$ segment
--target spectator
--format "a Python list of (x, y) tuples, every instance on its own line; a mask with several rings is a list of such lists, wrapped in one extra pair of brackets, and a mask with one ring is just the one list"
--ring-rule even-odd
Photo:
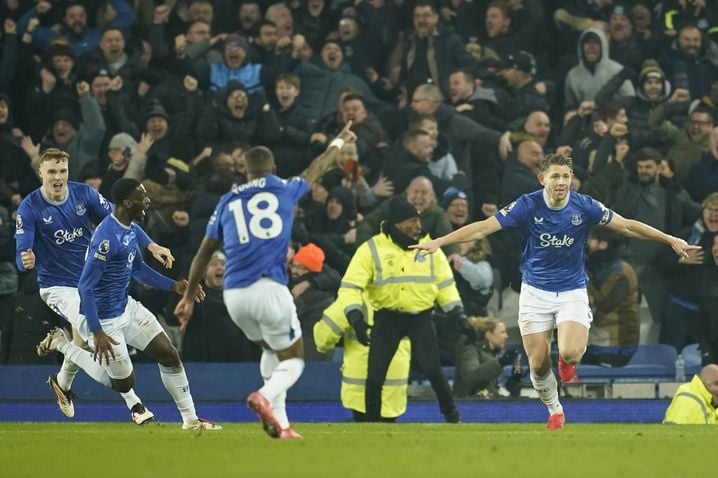
[(505, 103), (509, 99), (500, 95), (500, 91), (490, 88), (483, 87), (475, 75), (467, 70), (456, 70), (449, 76), (449, 98), (455, 109), (479, 124), (497, 130), (504, 130), (509, 118)]
[(250, 96), (245, 84), (232, 80), (215, 100), (206, 106), (198, 122), (197, 129), (197, 134), (202, 144), (214, 147), (223, 147), (231, 142), (244, 141), (254, 144), (270, 144), (279, 140), (282, 134), (277, 116), (268, 103), (264, 103), (261, 109), (250, 103)]
[[(675, 183), (664, 186), (659, 179), (659, 166), (663, 155), (654, 149), (644, 148), (636, 156), (637, 183), (624, 179), (618, 190), (613, 208), (617, 213), (626, 218), (644, 222), (667, 234), (678, 234), (681, 228), (695, 220), (700, 212), (700, 206), (690, 200), (686, 192)], [(654, 322), (660, 322), (666, 290), (665, 277), (660, 256), (669, 253), (661, 244), (645, 243), (629, 238), (628, 249), (631, 255), (630, 262), (637, 272), (642, 293), (646, 298)]]
[(697, 99), (710, 94), (710, 89), (718, 74), (718, 46), (711, 40), (704, 36), (696, 25), (691, 23), (685, 23), (678, 30), (676, 38), (668, 49), (664, 49), (665, 58), (662, 63), (669, 79), (674, 87), (689, 90), (691, 98)]
[(473, 59), (466, 50), (460, 37), (454, 30), (439, 23), (439, 16), (435, 4), (429, 0), (418, 0), (413, 7), (413, 30), (401, 36), (390, 56), (387, 67), (391, 81), (395, 86), (404, 85), (408, 95), (412, 95), (416, 87), (422, 84), (431, 83), (438, 85), (445, 96), (449, 96), (449, 74), (457, 68), (469, 68), (474, 64)]
[[(617, 73), (622, 69), (622, 65), (609, 58), (609, 49), (605, 34), (599, 29), (591, 28), (584, 31), (579, 38), (578, 49), (579, 64), (571, 69), (566, 77), (565, 94), (566, 110), (577, 109), (581, 102), (594, 99), (602, 87)], [(630, 82), (624, 82), (617, 92), (618, 98), (634, 96), (634, 89)]]
[(467, 194), (463, 191), (455, 187), (450, 187), (442, 194), (441, 205), (454, 230), (464, 226), (468, 223), (469, 217), (470, 207)]
[[(410, 182), (403, 195), (417, 210), (421, 219), (422, 230), (432, 237), (436, 237), (451, 232), (452, 226), (442, 208), (438, 206), (434, 190), (431, 181), (425, 177), (420, 176), (415, 178)], [(390, 214), (390, 201), (385, 201), (357, 224), (357, 233), (356, 244), (360, 245), (379, 231), (381, 224)], [(444, 251), (449, 254), (459, 251), (458, 247), (451, 247)]]
[(322, 319), (322, 313), (332, 302), (339, 286), (340, 275), (331, 268), (324, 265), (324, 251), (313, 243), (308, 243), (297, 250), (290, 261), (291, 282), (290, 287), (297, 310), (297, 315), (301, 324), (302, 334), (306, 345), (305, 350), (305, 361), (324, 361), (331, 360), (331, 356), (318, 351), (314, 338), (314, 325)]
[[(186, 362), (258, 362), (261, 355), (259, 347), (248, 339), (240, 329), (234, 325), (228, 313), (222, 297), (224, 281), (224, 272), (226, 257), (221, 251), (215, 251), (212, 255), (202, 281), (202, 285), (206, 294), (205, 300), (196, 305), (191, 320), (182, 336), (181, 359)], [(167, 311), (172, 311), (178, 300), (174, 294), (167, 305)], [(170, 325), (177, 325), (174, 315), (170, 312), (165, 315)]]
[(308, 165), (310, 161), (310, 142), (314, 129), (315, 121), (311, 119), (311, 111), (305, 106), (299, 105), (296, 101), (301, 92), (301, 82), (298, 76), (293, 74), (283, 74), (277, 80), (275, 90), (278, 107), (276, 113), (281, 128), (281, 139), (270, 147), (277, 161), (277, 175), (286, 178), (300, 174)]
[(593, 314), (593, 322), (590, 330), (587, 350), (581, 363), (598, 365), (619, 366), (626, 365), (638, 346), (640, 331), (638, 280), (634, 268), (620, 257), (620, 239), (608, 229), (594, 228), (589, 234), (587, 245), (588, 254), (587, 263), (587, 271), (589, 278), (588, 296)]
[(12, 333), (12, 328), (13, 310), (15, 302), (15, 296), (18, 290), (18, 275), (16, 267), (14, 263), (12, 251), (14, 247), (13, 243), (14, 225), (10, 218), (8, 211), (5, 207), (0, 206), (0, 364), (4, 364), (8, 362)]
[(672, 160), (675, 166), (678, 179), (682, 184), (691, 169), (699, 160), (702, 154), (707, 150), (710, 134), (713, 129), (715, 120), (713, 112), (710, 108), (699, 104), (690, 112), (689, 121), (683, 129), (666, 120), (666, 111), (670, 103), (670, 99), (668, 103), (659, 105), (649, 113), (649, 124), (654, 127), (663, 138), (667, 145), (666, 157)]
[[(25, 13), (18, 22), (19, 31), (26, 31), (31, 34), (33, 45), (42, 50), (46, 50), (53, 39), (61, 36), (67, 38), (76, 58), (91, 51), (99, 45), (101, 35), (99, 27), (88, 26), (87, 10), (82, 3), (70, 3), (65, 9), (61, 23), (57, 25), (38, 26), (39, 22), (38, 17), (46, 13), (53, 8), (53, 4), (47, 1), (37, 2), (36, 6)], [(117, 14), (110, 24), (125, 31), (129, 30), (135, 19), (135, 13), (125, 0), (108, 0)], [(61, 8), (56, 4), (56, 8)]]
[(305, 219), (302, 223), (306, 229), (306, 233), (297, 233), (301, 229), (296, 225), (293, 236), (304, 243), (311, 242), (316, 244), (322, 251), (322, 262), (326, 256), (327, 264), (340, 273), (344, 273), (355, 250), (356, 224), (357, 215), (355, 198), (348, 188), (341, 186), (336, 186), (330, 191), (326, 201), (326, 206), (322, 214), (316, 214)]
[(551, 108), (548, 99), (548, 94), (546, 82), (539, 82), (535, 79), (536, 71), (536, 62), (534, 56), (524, 50), (508, 54), (499, 75), (507, 82), (507, 90), (510, 98), (509, 105), (504, 107), (509, 118), (513, 120), (522, 118), (534, 111), (543, 111), (548, 113)]
[(352, 73), (344, 58), (341, 46), (337, 41), (327, 40), (321, 50), (319, 57), (308, 60), (302, 60), (295, 71), (304, 86), (303, 94), (299, 99), (299, 104), (303, 105), (312, 110), (314, 119), (322, 118), (334, 112), (342, 89), (350, 86), (355, 88), (370, 108), (379, 109), (382, 104), (371, 90), (364, 79)]
[(711, 364), (704, 367), (699, 374), (694, 375), (691, 382), (681, 385), (676, 392), (666, 412), (663, 422), (665, 424), (676, 424), (680, 425), (689, 424), (718, 424), (718, 365)]
[(674, 346), (679, 353), (685, 346), (692, 343), (700, 343), (702, 352), (708, 352), (711, 348), (711, 339), (714, 320), (701, 304), (701, 297), (708, 289), (710, 272), (714, 267), (711, 251), (714, 239), (718, 232), (718, 193), (712, 193), (703, 201), (700, 217), (691, 226), (681, 229), (680, 236), (691, 244), (701, 247), (697, 250), (691, 251), (687, 257), (680, 261), (672, 260), (666, 262), (666, 274), (669, 293), (665, 300), (663, 322), (663, 326), (659, 342)]
[(718, 191), (718, 128), (714, 127), (711, 131), (708, 144), (708, 151), (703, 152), (700, 159), (689, 171), (685, 186), (692, 199), (697, 202), (703, 201), (710, 193)]
[(496, 398), (498, 394), (498, 379), (501, 375), (503, 366), (512, 364), (517, 355), (517, 351), (503, 352), (508, 336), (505, 325), (500, 321), (491, 317), (481, 317), (471, 316), (468, 320), (479, 336), (479, 339), (472, 340), (465, 336), (461, 336), (456, 346), (456, 369), (453, 393), (456, 398), (463, 398), (478, 395), (483, 398)]
[(82, 120), (71, 109), (63, 109), (55, 111), (52, 115), (52, 124), (50, 133), (43, 138), (43, 148), (55, 147), (67, 151), (70, 155), (69, 166), (70, 180), (77, 180), (80, 172), (85, 164), (96, 160), (99, 155), (101, 143), (106, 129), (100, 108), (97, 102), (90, 94), (90, 85), (84, 81), (77, 83), (77, 89), (82, 116)]

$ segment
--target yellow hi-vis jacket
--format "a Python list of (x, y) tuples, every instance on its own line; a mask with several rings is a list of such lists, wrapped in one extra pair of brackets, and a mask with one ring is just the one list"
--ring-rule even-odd
[(678, 388), (666, 412), (663, 423), (668, 424), (718, 424), (718, 417), (716, 408), (712, 403), (712, 395), (704, 385), (697, 373), (690, 382), (682, 385)]
[[(353, 257), (341, 282), (340, 293), (346, 293), (346, 304), (345, 314), (354, 309), (361, 309), (363, 302), (362, 295), (366, 290), (367, 306), (375, 310), (389, 309), (403, 313), (418, 313), (433, 308), (436, 302), (446, 312), (462, 305), (450, 265), (444, 253), (439, 249), (433, 255), (421, 256), (414, 260), (415, 251), (403, 249), (393, 242), (388, 235), (381, 233), (372, 237), (359, 247)], [(427, 235), (420, 242), (429, 240)]]
[[(345, 294), (340, 292), (337, 300), (324, 311), (322, 319), (314, 324), (314, 340), (318, 351), (324, 353), (331, 351), (339, 340), (344, 336), (344, 351), (342, 369), (341, 401), (344, 407), (365, 414), (365, 385), (367, 374), (369, 348), (358, 342), (353, 329), (346, 318), (344, 311), (346, 304)], [(389, 367), (382, 391), (382, 401), (381, 416), (385, 418), (395, 418), (405, 413), (407, 404), (407, 390), (411, 353), (409, 339), (404, 337), (400, 343)], [(369, 324), (373, 324), (373, 310), (365, 310), (365, 317)]]

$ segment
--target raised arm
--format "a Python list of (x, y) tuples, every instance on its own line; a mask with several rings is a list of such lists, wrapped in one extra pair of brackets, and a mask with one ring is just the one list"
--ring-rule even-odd
[(481, 221), (474, 222), (448, 234), (424, 243), (408, 246), (416, 251), (415, 259), (420, 255), (425, 255), (434, 253), (439, 248), (448, 245), (482, 239), (502, 229), (502, 226), (496, 218), (493, 216)]
[(345, 143), (352, 143), (356, 141), (356, 135), (350, 129), (353, 121), (349, 121), (344, 127), (334, 140), (331, 141), (326, 151), (315, 158), (310, 164), (301, 174), (307, 181), (310, 185), (316, 183), (335, 161), (335, 155), (342, 148)]
[(700, 246), (689, 245), (685, 240), (664, 233), (642, 222), (625, 218), (614, 212), (611, 220), (606, 227), (627, 237), (658, 242), (670, 245), (675, 252), (681, 257), (681, 260), (688, 258), (688, 250), (700, 249)]

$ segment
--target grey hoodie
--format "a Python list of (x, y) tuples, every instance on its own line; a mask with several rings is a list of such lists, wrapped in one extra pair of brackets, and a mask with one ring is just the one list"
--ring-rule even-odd
[[(609, 58), (609, 46), (603, 31), (594, 28), (585, 30), (580, 36), (577, 45), (578, 50), (579, 64), (572, 68), (566, 77), (565, 92), (566, 108), (576, 108), (582, 101), (594, 100), (600, 89), (617, 73), (623, 69), (623, 65)], [(581, 45), (583, 44), (585, 36), (591, 32), (600, 39), (601, 47), (601, 57), (592, 69), (588, 67), (583, 56)], [(616, 93), (616, 97), (630, 97), (636, 95), (631, 81), (626, 80)]]

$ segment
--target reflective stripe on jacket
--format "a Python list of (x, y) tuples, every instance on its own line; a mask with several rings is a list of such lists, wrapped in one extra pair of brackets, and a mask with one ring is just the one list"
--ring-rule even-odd
[[(367, 373), (369, 348), (359, 343), (356, 339), (353, 329), (348, 322), (344, 313), (346, 306), (347, 294), (340, 292), (337, 300), (324, 311), (323, 318), (314, 325), (314, 338), (318, 352), (326, 353), (331, 351), (339, 340), (344, 336), (344, 352), (342, 368), (341, 400), (344, 407), (365, 413), (365, 384)], [(395, 418), (405, 413), (407, 404), (407, 390), (411, 353), (409, 340), (405, 337), (401, 341), (388, 369), (382, 392), (382, 403), (381, 416), (385, 418)], [(365, 317), (369, 323), (373, 323), (373, 311), (364, 309)]]

